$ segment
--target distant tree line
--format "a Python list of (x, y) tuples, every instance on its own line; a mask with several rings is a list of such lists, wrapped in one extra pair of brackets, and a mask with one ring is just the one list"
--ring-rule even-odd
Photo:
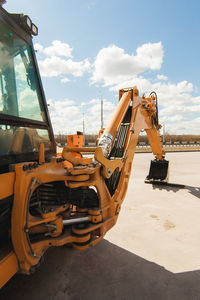
[[(167, 143), (173, 144), (176, 143), (184, 144), (187, 143), (200, 143), (200, 135), (177, 135), (165, 134), (164, 137), (161, 134), (161, 139), (165, 145)], [(139, 139), (138, 143), (142, 143), (149, 144), (147, 135), (141, 135), (140, 137), (139, 135)]]
[(65, 145), (67, 142), (67, 135), (62, 134), (59, 134), (55, 135), (55, 140), (57, 144)]
[[(162, 134), (161, 136), (161, 140), (164, 141), (164, 144), (168, 143), (172, 144), (177, 143), (200, 143), (200, 135), (177, 135), (165, 134), (164, 139), (163, 138)], [(85, 144), (86, 146), (91, 145), (95, 145), (97, 140), (98, 135), (94, 134), (86, 134), (85, 137)], [(63, 146), (67, 144), (67, 135), (61, 134), (57, 134), (59, 135), (55, 135), (55, 139), (57, 144), (61, 144)], [(147, 144), (149, 144), (147, 135), (140, 135), (139, 138), (138, 143)]]

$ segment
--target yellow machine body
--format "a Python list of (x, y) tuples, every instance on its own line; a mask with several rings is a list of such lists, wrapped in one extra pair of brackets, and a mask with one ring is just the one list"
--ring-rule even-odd
[[(56, 156), (56, 147), (51, 124), (32, 43), (32, 36), (36, 31), (35, 26), (28, 17), (21, 14), (9, 14), (0, 6), (0, 32), (2, 40), (0, 50), (1, 57), (6, 57), (0, 61), (1, 96), (0, 101), (0, 287), (4, 286), (7, 281), (17, 272), (28, 274), (32, 273), (42, 262), (44, 253), (49, 247), (69, 245), (77, 249), (83, 250), (96, 244), (102, 240), (108, 230), (115, 225), (127, 190), (135, 151), (140, 131), (145, 129), (155, 158), (147, 180), (165, 180), (167, 176), (167, 169), (168, 165), (165, 160), (160, 138), (156, 99), (154, 93), (147, 98), (139, 96), (139, 92), (136, 86), (119, 90), (119, 103), (107, 127), (99, 133), (98, 146), (94, 148), (76, 147), (64, 147), (61, 156)], [(28, 93), (25, 104), (21, 105), (19, 94), (24, 92), (23, 85)], [(86, 152), (92, 152), (94, 157), (86, 156)]]

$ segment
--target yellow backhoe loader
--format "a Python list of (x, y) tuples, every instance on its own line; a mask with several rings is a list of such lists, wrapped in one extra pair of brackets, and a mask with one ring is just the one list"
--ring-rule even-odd
[[(101, 134), (96, 148), (72, 147), (64, 147), (61, 158), (56, 156), (56, 146), (44, 93), (40, 77), (32, 42), (32, 36), (37, 35), (38, 29), (27, 15), (8, 13), (2, 6), (4, 1), (0, 1), (0, 288), (17, 272), (28, 274), (32, 273), (41, 263), (45, 252), (49, 247), (68, 244), (77, 249), (85, 249), (101, 241), (108, 230), (116, 223), (126, 192), (131, 171), (132, 162), (140, 131), (144, 129), (148, 136), (155, 159), (151, 163), (151, 167), (147, 180), (165, 181), (167, 177), (168, 163), (165, 159), (160, 139), (157, 111), (157, 104), (155, 92), (146, 98), (139, 96), (139, 92), (136, 86), (119, 90), (119, 103), (109, 124)], [(86, 157), (84, 152), (94, 151), (93, 157)], [(73, 152), (80, 153), (74, 156)]]

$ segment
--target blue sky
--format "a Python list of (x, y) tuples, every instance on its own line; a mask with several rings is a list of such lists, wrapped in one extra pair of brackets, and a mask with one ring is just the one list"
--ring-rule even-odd
[(55, 132), (72, 133), (82, 129), (82, 120), (84, 111), (86, 132), (95, 134), (100, 128), (100, 93), (104, 100), (104, 122), (107, 122), (117, 102), (117, 92), (119, 88), (137, 84), (141, 94), (156, 90), (159, 98), (160, 122), (164, 123), (168, 132), (178, 134), (187, 133), (200, 134), (200, 43), (199, 39), (200, 23), (199, 17), (200, 1), (171, 0), (151, 1), (142, 0), (138, 1), (124, 0), (77, 0), (43, 1), (8, 0), (4, 7), (10, 12), (16, 12), (28, 14), (39, 29), (39, 36), (34, 39), (38, 59), (47, 100), (50, 105), (50, 111)]

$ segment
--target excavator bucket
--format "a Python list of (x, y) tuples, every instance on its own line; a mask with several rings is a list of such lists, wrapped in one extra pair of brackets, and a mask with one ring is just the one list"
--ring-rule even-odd
[(151, 160), (150, 168), (148, 176), (146, 178), (145, 182), (148, 183), (152, 183), (158, 181), (167, 182), (168, 177), (168, 173), (169, 161), (168, 161), (164, 159), (162, 160), (158, 160), (154, 159), (156, 160)]

